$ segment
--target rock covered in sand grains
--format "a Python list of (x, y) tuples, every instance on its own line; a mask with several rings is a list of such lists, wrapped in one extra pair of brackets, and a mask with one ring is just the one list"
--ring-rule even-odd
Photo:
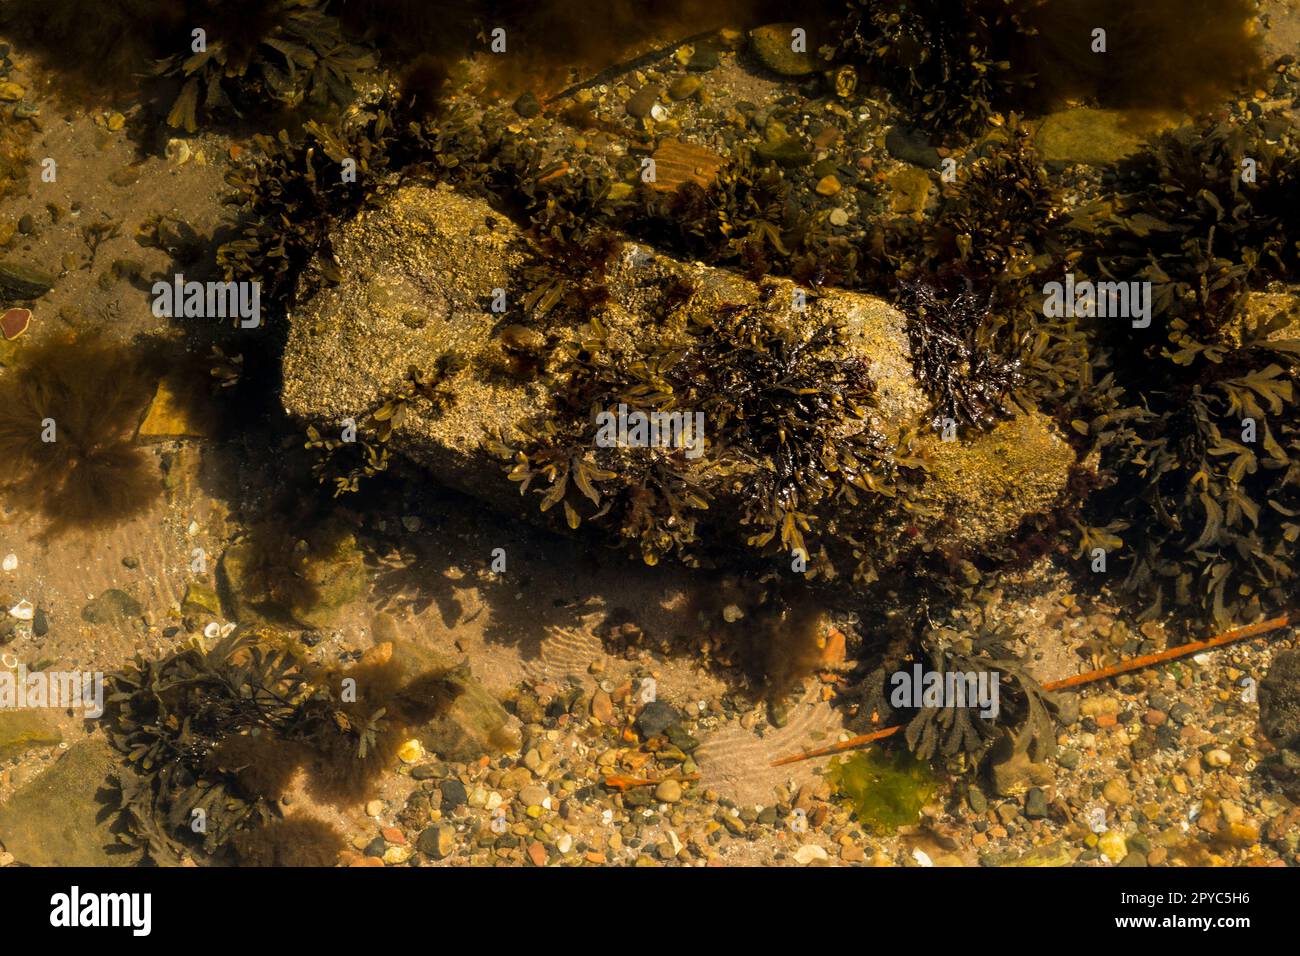
[[(331, 241), (342, 281), (319, 291), (294, 310), (283, 363), (283, 403), (290, 416), (335, 433), (346, 419), (362, 420), (400, 386), (412, 366), (429, 370), (450, 352), (464, 361), (440, 386), (453, 396), (451, 407), (438, 414), (416, 405), (394, 430), (388, 448), (431, 471), (443, 483), (529, 520), (548, 519), (507, 477), (500, 460), (486, 451), (483, 441), (499, 428), (507, 442), (518, 435), (517, 426), (547, 409), (550, 395), (544, 381), (483, 373), (482, 368), (499, 363), (503, 349), (497, 331), (503, 317), (489, 308), (495, 289), (517, 296), (526, 253), (520, 230), (485, 203), (445, 188), (410, 184), (336, 229)], [(925, 427), (930, 404), (912, 370), (904, 315), (880, 298), (824, 288), (796, 313), (794, 283), (771, 278), (765, 295), (769, 302), (789, 302), (790, 323), (840, 322), (846, 333), (846, 357), (867, 357), (877, 394), (868, 422), (891, 441), (905, 428), (915, 429), (933, 470), (921, 492), (921, 502), (937, 517), (917, 522), (930, 540), (980, 546), (1007, 537), (1026, 515), (1049, 509), (1063, 488), (1076, 456), (1044, 416), (1028, 413), (956, 442), (944, 442)], [(755, 303), (763, 291), (757, 284), (725, 270), (674, 260), (629, 239), (604, 277), (611, 300), (602, 320), (612, 334), (633, 342), (645, 337), (659, 290), (675, 280), (688, 281), (705, 304)], [(743, 528), (735, 544), (743, 547)]]

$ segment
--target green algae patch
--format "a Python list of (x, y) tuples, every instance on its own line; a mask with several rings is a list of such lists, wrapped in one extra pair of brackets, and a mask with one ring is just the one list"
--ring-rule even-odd
[(902, 826), (915, 823), (923, 806), (933, 799), (938, 786), (926, 762), (918, 760), (908, 751), (874, 748), (856, 753), (842, 761), (833, 761), (828, 767), (827, 776), (837, 794), (849, 802), (859, 823), (879, 834), (893, 832)]

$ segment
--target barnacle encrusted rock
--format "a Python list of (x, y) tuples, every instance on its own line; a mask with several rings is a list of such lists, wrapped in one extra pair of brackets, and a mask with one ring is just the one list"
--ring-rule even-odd
[[(500, 328), (518, 320), (491, 310), (499, 289), (510, 303), (523, 298), (519, 274), (527, 259), (520, 229), (485, 203), (445, 188), (410, 184), (336, 229), (331, 246), (342, 279), (307, 298), (294, 312), (283, 362), (283, 403), (290, 415), (335, 435), (347, 419), (361, 421), (398, 389), (412, 367), (431, 369), (449, 352), (465, 360), (438, 386), (453, 396), (451, 407), (439, 413), (417, 403), (394, 430), (387, 447), (430, 470), (441, 482), (531, 519), (539, 515), (535, 498), (521, 498), (499, 459), (486, 452), (483, 441), (499, 429), (507, 442), (518, 434), (517, 425), (547, 410), (550, 395), (542, 380), (503, 375)], [(932, 460), (932, 474), (920, 493), (921, 510), (909, 535), (979, 547), (1006, 537), (1026, 515), (1050, 509), (1065, 485), (1075, 454), (1046, 418), (1034, 412), (949, 443), (923, 428), (930, 404), (912, 370), (904, 315), (879, 298), (836, 290), (821, 290), (798, 312), (794, 283), (769, 279), (763, 287), (725, 270), (670, 259), (645, 245), (627, 241), (604, 279), (611, 299), (602, 319), (613, 341), (654, 335), (655, 309), (666, 284), (685, 279), (705, 304), (782, 303), (792, 323), (840, 322), (846, 332), (844, 350), (869, 360), (877, 398), (867, 423), (892, 442), (904, 428), (921, 432), (918, 449)]]

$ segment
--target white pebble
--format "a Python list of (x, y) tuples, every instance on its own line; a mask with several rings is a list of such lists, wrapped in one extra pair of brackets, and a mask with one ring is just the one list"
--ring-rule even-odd
[(16, 619), (26, 621), (32, 620), (34, 616), (34, 606), (28, 600), (21, 600), (9, 610), (9, 614)]
[(4, 571), (9, 572), (15, 570), (18, 565), (18, 558), (16, 554), (10, 553), (4, 557), (2, 565)]
[(815, 844), (809, 844), (800, 848), (794, 855), (796, 861), (801, 865), (807, 865), (814, 861), (824, 861), (828, 859), (828, 852), (822, 847)]
[(933, 863), (929, 855), (919, 848), (914, 848), (912, 852), (912, 858), (922, 867), (932, 867)]

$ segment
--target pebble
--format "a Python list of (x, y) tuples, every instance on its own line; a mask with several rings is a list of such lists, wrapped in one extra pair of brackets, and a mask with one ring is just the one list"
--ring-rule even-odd
[(645, 118), (649, 116), (653, 107), (657, 104), (659, 99), (663, 92), (662, 88), (653, 84), (647, 84), (641, 88), (628, 99), (625, 107), (628, 114), (639, 119)]
[(399, 759), (406, 764), (413, 764), (419, 761), (424, 755), (423, 747), (418, 739), (409, 739), (403, 743), (397, 752)]
[(18, 565), (18, 558), (16, 554), (10, 553), (4, 557), (2, 565), (0, 565), (4, 571), (9, 572), (15, 570)]
[(665, 779), (658, 786), (655, 791), (655, 796), (657, 800), (666, 803), (675, 803), (681, 799), (682, 795), (682, 788), (679, 782), (673, 779)]
[(813, 844), (809, 844), (801, 847), (794, 855), (795, 861), (801, 865), (807, 865), (815, 861), (825, 861), (829, 859), (829, 855), (825, 849), (819, 845)]
[(410, 859), (414, 852), (413, 848), (399, 845), (390, 847), (383, 853), (382, 858), (385, 863), (389, 865), (399, 865), (405, 863)]
[(1203, 757), (1204, 762), (1207, 767), (1218, 769), (1228, 767), (1232, 762), (1231, 755), (1223, 749), (1215, 748), (1205, 753)]
[(841, 191), (842, 187), (837, 177), (833, 175), (826, 175), (819, 180), (815, 188), (818, 194), (827, 197), (836, 195)]
[(527, 118), (532, 118), (538, 116), (541, 112), (541, 106), (535, 95), (531, 91), (524, 93), (517, 98), (513, 106), (516, 113), (522, 117)]
[(599, 690), (593, 695), (590, 709), (592, 717), (604, 724), (611, 724), (614, 719), (614, 708), (610, 694), (603, 690)]
[(31, 602), (24, 599), (19, 602), (9, 609), (9, 615), (18, 620), (29, 621), (33, 619), (35, 613), (35, 609)]
[(1098, 843), (1098, 849), (1111, 863), (1120, 863), (1128, 854), (1127, 843), (1122, 833), (1114, 830), (1108, 830), (1100, 836)]
[(849, 220), (848, 214), (843, 208), (837, 207), (830, 212), (829, 217), (829, 221), (832, 226), (842, 227), (848, 224)]
[(896, 124), (887, 131), (884, 144), (890, 155), (898, 159), (923, 168), (937, 168), (940, 164), (940, 157), (937, 150), (930, 144), (925, 134)]
[[(442, 809), (447, 810), (453, 810), (464, 805), (469, 802), (469, 795), (465, 789), (465, 785), (454, 777), (449, 777), (438, 784), (438, 792), (442, 797)], [(426, 772), (426, 776), (435, 776), (438, 769), (437, 764), (429, 765), (434, 773)], [(416, 767), (411, 773), (411, 777), (419, 777), (422, 767)]]
[(1132, 802), (1132, 797), (1129, 791), (1127, 781), (1121, 777), (1116, 777), (1107, 781), (1103, 788), (1103, 797), (1111, 804), (1117, 806), (1124, 806)]
[(680, 715), (675, 708), (663, 701), (654, 701), (646, 705), (637, 717), (636, 722), (638, 731), (646, 738), (662, 735), (667, 729), (680, 721)]
[(699, 77), (690, 75), (684, 75), (673, 81), (669, 88), (669, 96), (674, 100), (678, 101), (688, 99), (698, 91), (702, 83)]
[(549, 798), (549, 794), (546, 788), (537, 784), (530, 784), (521, 789), (518, 794), (518, 799), (520, 803), (526, 807), (542, 807)]
[(428, 828), (423, 831), (417, 841), (417, 846), (420, 851), (436, 859), (444, 859), (453, 852), (455, 845), (455, 829), (447, 824)]

